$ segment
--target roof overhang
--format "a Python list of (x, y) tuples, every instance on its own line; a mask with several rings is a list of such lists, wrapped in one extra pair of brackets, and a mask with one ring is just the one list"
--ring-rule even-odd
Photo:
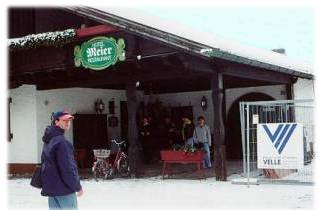
[[(212, 36), (207, 37), (204, 41), (196, 39), (196, 33), (188, 37), (186, 33), (182, 34), (176, 30), (168, 31), (156, 22), (155, 27), (150, 24), (146, 25), (132, 20), (132, 14), (130, 19), (122, 17), (127, 15), (127, 11), (122, 13), (118, 10), (106, 9), (100, 10), (89, 7), (63, 7), (63, 9), (75, 14), (92, 19), (98, 22), (115, 26), (129, 33), (154, 40), (188, 53), (198, 56), (205, 59), (212, 60), (216, 58), (260, 68), (271, 71), (283, 73), (302, 78), (313, 79), (312, 68), (310, 65), (293, 60), (284, 55), (275, 52), (253, 48), (237, 44), (227, 44), (224, 39), (221, 41)], [(203, 37), (203, 33), (197, 34)], [(155, 28), (157, 24), (159, 27)]]

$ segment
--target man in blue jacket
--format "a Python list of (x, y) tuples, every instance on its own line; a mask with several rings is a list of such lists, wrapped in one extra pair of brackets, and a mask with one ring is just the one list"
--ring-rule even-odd
[(83, 193), (76, 163), (74, 159), (74, 149), (72, 145), (64, 136), (64, 132), (70, 129), (71, 122), (74, 117), (65, 111), (59, 111), (52, 114), (52, 126), (48, 126), (45, 131), (43, 138), (44, 145), (41, 157), (42, 163), (41, 177), (42, 183), (42, 188), (41, 195), (48, 196), (49, 208), (50, 210), (65, 209), (77, 209), (77, 200), (76, 193), (80, 197)]

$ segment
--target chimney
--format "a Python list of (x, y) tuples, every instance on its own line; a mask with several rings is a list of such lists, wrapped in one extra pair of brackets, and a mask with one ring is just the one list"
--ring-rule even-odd
[(285, 51), (285, 49), (283, 48), (280, 48), (276, 49), (272, 49), (272, 51), (282, 54), (286, 54)]

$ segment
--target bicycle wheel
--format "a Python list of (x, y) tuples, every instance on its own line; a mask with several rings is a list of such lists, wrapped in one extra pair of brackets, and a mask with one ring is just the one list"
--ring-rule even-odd
[(107, 164), (103, 161), (97, 161), (95, 165), (92, 169), (95, 180), (98, 181), (99, 178), (105, 178), (107, 171)]
[(98, 181), (97, 176), (98, 172), (97, 171), (97, 166), (98, 162), (94, 162), (92, 169), (93, 176), (96, 181)]
[(107, 179), (113, 179), (114, 177), (114, 170), (111, 166), (107, 171), (107, 172), (104, 178)]
[(119, 165), (119, 175), (122, 177), (126, 177), (130, 175), (129, 162), (128, 158), (126, 157), (124, 157), (120, 160)]

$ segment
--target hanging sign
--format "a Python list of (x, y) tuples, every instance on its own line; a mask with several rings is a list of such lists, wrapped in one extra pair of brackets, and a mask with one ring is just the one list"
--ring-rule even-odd
[(304, 157), (303, 134), (303, 128), (302, 124), (296, 123), (270, 123), (266, 124), (257, 124), (257, 164), (258, 168), (267, 169), (299, 169), (303, 168), (304, 164)]
[(115, 64), (118, 60), (121, 61), (125, 61), (125, 44), (124, 39), (121, 38), (116, 41), (114, 38), (110, 38), (101, 36), (102, 37), (97, 37), (89, 40), (85, 42), (80, 46), (75, 46), (74, 51), (74, 60), (76, 68), (81, 66), (81, 65), (85, 68), (96, 70), (101, 70), (105, 69), (110, 66)]

